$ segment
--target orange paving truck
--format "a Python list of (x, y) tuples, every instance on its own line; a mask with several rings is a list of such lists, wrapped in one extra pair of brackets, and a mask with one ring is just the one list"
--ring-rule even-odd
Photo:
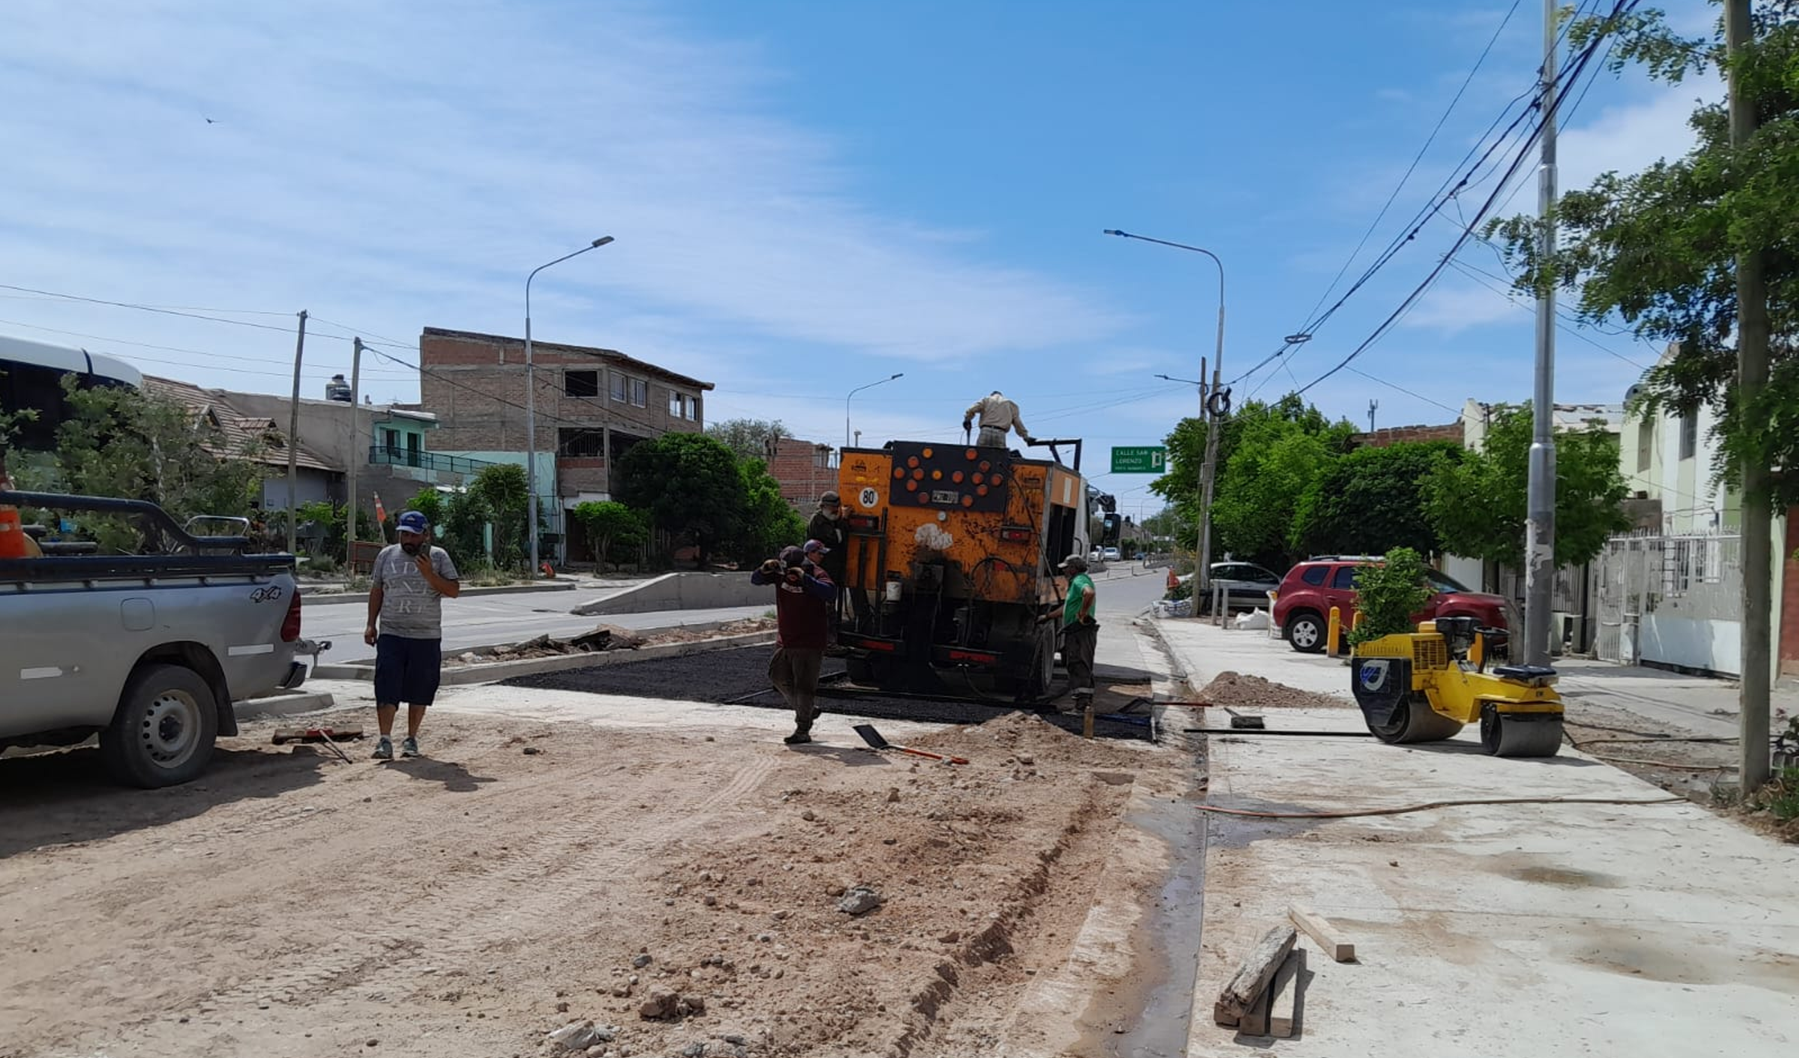
[[(998, 690), (1026, 703), (1047, 697), (1059, 644), (1060, 613), (1068, 582), (1057, 567), (1068, 554), (1088, 554), (1089, 494), (1080, 470), (1080, 440), (1036, 441), (1050, 458), (1027, 458), (1006, 448), (896, 440), (880, 448), (845, 448), (840, 455), (839, 483), (848, 529), (845, 581), (852, 610), (839, 633), (853, 681), (886, 689), (984, 696)], [(1072, 462), (1063, 463), (1062, 449), (1071, 448)]]

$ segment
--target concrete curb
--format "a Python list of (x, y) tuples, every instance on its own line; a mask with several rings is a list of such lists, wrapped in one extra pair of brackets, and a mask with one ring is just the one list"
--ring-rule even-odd
[[(473, 586), (466, 588), (460, 593), (459, 598), (487, 595), (517, 594), (547, 592), (572, 591), (579, 587), (576, 582), (557, 581), (552, 583), (491, 586)], [(319, 594), (302, 591), (301, 595), (304, 606), (362, 603), (367, 603), (369, 596), (368, 592)]]
[(234, 710), (241, 719), (275, 718), (330, 709), (335, 705), (334, 696), (328, 692), (301, 692), (265, 698), (241, 701), (234, 704)]
[[(634, 661), (678, 657), (705, 652), (772, 643), (777, 633), (768, 631), (682, 643), (663, 644), (631, 650), (595, 652), (445, 669), (440, 683), (446, 687), (491, 682), (518, 676), (628, 663)], [(374, 665), (370, 664), (320, 665), (312, 671), (313, 678), (373, 681)]]

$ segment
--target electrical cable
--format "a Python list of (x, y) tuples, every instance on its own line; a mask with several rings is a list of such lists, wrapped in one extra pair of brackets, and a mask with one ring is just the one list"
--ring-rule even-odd
[(1229, 808), (1203, 803), (1194, 807), (1200, 811), (1237, 817), (1275, 819), (1338, 819), (1398, 815), (1451, 807), (1532, 804), (1577, 804), (1642, 806), (1681, 803), (1687, 803), (1686, 797), (1671, 797), (1643, 799), (1531, 797), (1513, 798), (1446, 800), (1390, 807), (1333, 811), (1289, 812), (1271, 812)]

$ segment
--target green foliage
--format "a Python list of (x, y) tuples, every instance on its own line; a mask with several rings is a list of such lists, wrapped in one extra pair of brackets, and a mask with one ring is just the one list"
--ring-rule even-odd
[[(1560, 247), (1546, 260), (1539, 252), (1540, 220), (1528, 215), (1494, 222), (1489, 227), (1521, 274), (1516, 286), (1525, 293), (1558, 286), (1575, 290), (1579, 315), (1597, 324), (1618, 313), (1641, 339), (1680, 347), (1646, 373), (1634, 413), (1686, 412), (1705, 404), (1719, 411), (1717, 476), (1737, 488), (1741, 467), (1751, 460), (1774, 468), (1771, 500), (1778, 511), (1796, 503), (1797, 434), (1796, 408), (1797, 202), (1800, 198), (1800, 93), (1796, 87), (1796, 0), (1769, 0), (1752, 5), (1753, 42), (1740, 58), (1728, 61), (1720, 30), (1709, 39), (1685, 39), (1670, 31), (1660, 11), (1648, 10), (1614, 22), (1594, 17), (1575, 20), (1570, 34), (1577, 43), (1603, 33), (1614, 33), (1615, 71), (1627, 63), (1641, 64), (1657, 79), (1675, 83), (1704, 70), (1729, 68), (1732, 81), (1752, 100), (1761, 125), (1747, 144), (1732, 146), (1724, 100), (1717, 94), (1697, 107), (1689, 120), (1699, 139), (1691, 153), (1630, 175), (1606, 172), (1586, 189), (1564, 193), (1555, 209)], [(1770, 381), (1759, 396), (1747, 401), (1736, 381), (1737, 294), (1735, 262), (1753, 255), (1763, 264), (1770, 331)]]
[(425, 489), (415, 495), (404, 505), (392, 513), (392, 518), (411, 509), (422, 513), (433, 527), (441, 527), (447, 519), (447, 502), (444, 494), (435, 489)]
[[(159, 503), (178, 523), (198, 514), (249, 517), (264, 476), (256, 443), (230, 450), (223, 435), (176, 401), (152, 393), (119, 387), (78, 388), (70, 377), (63, 382), (69, 415), (57, 430), (56, 473), (59, 486), (75, 494), (147, 500)], [(105, 549), (136, 552), (150, 545), (136, 526), (116, 518), (84, 516), (81, 524)]]
[(672, 433), (634, 445), (619, 462), (619, 499), (631, 507), (650, 511), (655, 526), (668, 534), (692, 534), (703, 565), (715, 548), (740, 538), (748, 499), (745, 480), (730, 449), (720, 441), (702, 434)]
[[(523, 569), (528, 561), (527, 547), (530, 528), (529, 499), (526, 469), (520, 464), (496, 464), (482, 468), (466, 488), (467, 501), (486, 514), (493, 527), (492, 559), (496, 568), (503, 570)], [(467, 517), (476, 513), (451, 511), (452, 519), (459, 513)]]
[(407, 510), (416, 510), (425, 515), (433, 530), (434, 542), (448, 553), (466, 578), (471, 571), (491, 567), (486, 544), (486, 528), (494, 515), (486, 500), (471, 490), (446, 494), (434, 489), (425, 489), (415, 495), (393, 513), (395, 517)]
[(580, 503), (574, 510), (574, 518), (587, 539), (598, 569), (603, 570), (607, 561), (621, 562), (624, 556), (632, 556), (649, 538), (649, 520), (645, 514), (616, 501)]
[[(347, 544), (346, 533), (347, 517), (344, 505), (325, 501), (316, 501), (298, 506), (296, 511), (298, 527), (304, 532), (310, 523), (323, 531), (307, 550), (315, 559), (326, 558), (334, 562), (345, 556)], [(372, 517), (368, 512), (358, 510), (358, 540), (373, 541), (381, 538)], [(323, 571), (320, 562), (314, 560), (308, 564), (315, 572)], [(275, 520), (282, 524), (283, 547), (285, 547), (285, 523), (279, 515)]]
[(738, 418), (710, 424), (706, 427), (705, 434), (725, 445), (741, 461), (754, 459), (767, 460), (773, 455), (772, 449), (775, 441), (794, 436), (780, 420), (768, 421), (743, 418)]
[(1425, 483), (1439, 467), (1462, 459), (1462, 448), (1453, 442), (1406, 442), (1383, 447), (1358, 448), (1340, 457), (1308, 487), (1297, 503), (1289, 541), (1297, 554), (1376, 554), (1400, 546), (1422, 554), (1440, 550), (1439, 538), (1425, 512)]
[(1363, 618), (1346, 636), (1351, 646), (1387, 635), (1408, 632), (1413, 628), (1412, 615), (1425, 608), (1434, 592), (1426, 580), (1427, 567), (1420, 553), (1408, 547), (1398, 547), (1387, 552), (1382, 563), (1359, 566), (1355, 575), (1356, 610)]
[(734, 548), (734, 556), (740, 566), (748, 566), (776, 554), (782, 546), (805, 542), (806, 523), (782, 497), (779, 482), (769, 474), (765, 463), (759, 459), (747, 459), (739, 465), (746, 496), (742, 529)]
[[(1482, 450), (1441, 466), (1432, 474), (1426, 486), (1426, 511), (1446, 551), (1522, 569), (1527, 513), (1529, 453), (1533, 431), (1530, 405), (1495, 408)], [(1555, 559), (1558, 565), (1582, 565), (1598, 555), (1608, 537), (1631, 527), (1621, 505), (1629, 490), (1619, 470), (1618, 438), (1598, 428), (1556, 434)]]

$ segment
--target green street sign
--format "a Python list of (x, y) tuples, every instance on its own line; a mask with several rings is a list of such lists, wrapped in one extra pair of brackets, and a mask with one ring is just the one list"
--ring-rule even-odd
[(1111, 473), (1151, 473), (1160, 474), (1165, 471), (1166, 449), (1162, 446), (1141, 446), (1137, 447), (1115, 447), (1111, 449)]

